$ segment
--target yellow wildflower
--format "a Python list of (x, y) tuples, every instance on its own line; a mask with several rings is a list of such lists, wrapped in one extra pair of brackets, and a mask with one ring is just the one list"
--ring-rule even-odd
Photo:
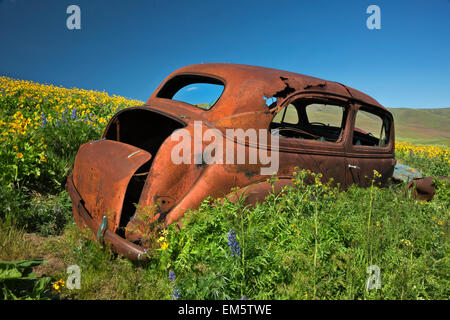
[(373, 170), (374, 176), (375, 177), (379, 178), (380, 176), (381, 178), (381, 174), (376, 170)]
[(414, 244), (410, 243), (412, 242), (406, 239), (402, 239), (401, 242), (402, 243), (406, 246), (409, 247), (411, 247), (412, 249), (413, 245)]
[(60, 293), (63, 286), (64, 288), (65, 284), (65, 281), (61, 279), (59, 280), (53, 284), (54, 289)]

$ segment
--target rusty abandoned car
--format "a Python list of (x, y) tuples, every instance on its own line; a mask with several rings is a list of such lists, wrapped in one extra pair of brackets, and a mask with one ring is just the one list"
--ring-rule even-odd
[[(135, 208), (151, 207), (157, 209), (154, 217), (168, 224), (180, 221), (187, 209), (196, 209), (207, 196), (220, 197), (245, 193), (249, 203), (261, 202), (272, 189), (267, 179), (271, 173), (263, 173), (261, 169), (270, 167), (267, 161), (250, 159), (251, 150), (264, 150), (277, 161), (275, 190), (292, 183), (292, 176), (296, 167), (322, 173), (325, 180), (332, 178), (344, 188), (352, 184), (357, 184), (363, 187), (369, 186), (375, 169), (381, 174), (380, 182), (385, 185), (393, 174), (396, 163), (394, 156), (395, 135), (393, 117), (388, 110), (366, 94), (345, 85), (295, 73), (260, 67), (232, 64), (211, 63), (184, 67), (174, 72), (166, 78), (144, 105), (121, 110), (110, 119), (100, 140), (86, 143), (79, 148), (72, 172), (68, 178), (66, 187), (72, 200), (75, 219), (79, 227), (89, 227), (98, 238), (110, 244), (114, 251), (133, 260), (140, 259), (145, 253), (146, 241), (139, 230), (144, 230), (150, 221)], [(245, 150), (245, 161), (226, 162), (201, 160), (181, 163), (172, 160), (173, 150), (181, 140), (173, 137), (182, 130), (195, 135), (195, 129), (213, 129), (221, 134), (234, 151)], [(229, 136), (227, 129), (255, 130), (260, 133), (261, 140), (255, 145), (248, 136)], [(191, 158), (199, 158), (198, 150), (186, 139), (187, 151), (192, 151)], [(201, 151), (212, 142), (201, 141)], [(203, 87), (205, 100), (193, 101), (200, 98)]]

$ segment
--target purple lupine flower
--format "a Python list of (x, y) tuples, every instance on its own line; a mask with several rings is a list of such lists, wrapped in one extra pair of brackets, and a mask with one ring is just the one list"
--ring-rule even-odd
[(170, 279), (172, 283), (173, 291), (171, 295), (172, 300), (176, 300), (180, 298), (180, 291), (177, 287), (176, 289), (175, 282), (176, 276), (174, 272), (171, 270), (170, 269), (168, 278)]
[(231, 250), (231, 256), (234, 257), (234, 255), (239, 256), (240, 256), (241, 252), (241, 249), (237, 240), (235, 232), (231, 229), (230, 230), (227, 237), (228, 241), (228, 244)]
[(41, 117), (42, 122), (42, 126), (48, 125), (46, 124), (48, 123), (46, 118), (44, 112), (42, 112)]
[(77, 119), (77, 111), (75, 107), (72, 111), (71, 117), (73, 120)]
[(171, 296), (172, 300), (178, 300), (180, 297), (179, 289), (178, 289), (174, 287), (174, 288), (173, 292)]

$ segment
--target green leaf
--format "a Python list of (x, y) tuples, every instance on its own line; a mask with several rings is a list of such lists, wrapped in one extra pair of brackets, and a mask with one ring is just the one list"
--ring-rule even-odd
[(13, 266), (17, 268), (27, 268), (32, 267), (43, 264), (48, 262), (48, 260), (40, 259), (36, 259), (34, 260), (30, 260), (10, 261), (0, 261), (0, 268), (4, 267), (4, 266), (8, 267), (9, 266)]
[(33, 294), (35, 295), (39, 295), (43, 293), (49, 284), (51, 280), (51, 277), (42, 277), (38, 279), (37, 279), (34, 286), (33, 290)]
[(11, 268), (7, 269), (0, 269), (0, 282), (2, 282), (5, 280), (21, 278), (22, 277), (22, 273), (18, 270), (15, 268)]

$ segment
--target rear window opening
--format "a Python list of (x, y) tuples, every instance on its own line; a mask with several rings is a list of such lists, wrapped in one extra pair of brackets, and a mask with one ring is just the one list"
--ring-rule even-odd
[(223, 93), (224, 87), (224, 83), (216, 78), (196, 75), (179, 75), (169, 80), (161, 89), (158, 93), (156, 97), (169, 99), (184, 102), (202, 109), (207, 110), (211, 109)]
[(286, 138), (313, 140), (324, 142), (337, 142), (341, 141), (343, 132), (345, 125), (348, 110), (347, 106), (305, 99), (300, 99), (293, 102), (279, 111), (272, 120), (270, 128), (274, 130), (274, 133)]

